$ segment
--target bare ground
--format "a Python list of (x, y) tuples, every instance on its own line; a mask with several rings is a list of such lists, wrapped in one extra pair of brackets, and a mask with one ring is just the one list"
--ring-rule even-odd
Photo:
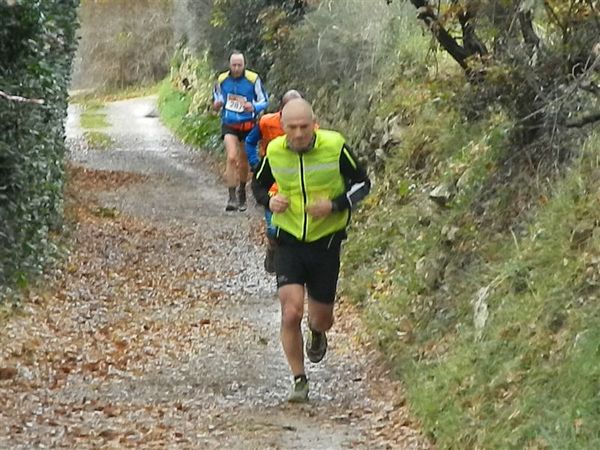
[(225, 213), (226, 192), (216, 172), (214, 159), (188, 149), (174, 139), (156, 118), (145, 117), (153, 106), (153, 97), (110, 103), (107, 107), (114, 147), (102, 152), (87, 148), (78, 125), (78, 110), (73, 106), (67, 125), (70, 159), (68, 256), (47, 277), (42, 287), (32, 290), (20, 309), (4, 320), (0, 343), (0, 449), (62, 448), (229, 449), (430, 449), (405, 407), (401, 386), (389, 376), (376, 351), (370, 345), (355, 311), (342, 300), (337, 304), (337, 322), (329, 336), (330, 349), (323, 363), (307, 366), (312, 396), (309, 405), (290, 405), (285, 402), (291, 381), (278, 338), (279, 310), (274, 280), (262, 270), (263, 250), (261, 212), (251, 206), (247, 212)]

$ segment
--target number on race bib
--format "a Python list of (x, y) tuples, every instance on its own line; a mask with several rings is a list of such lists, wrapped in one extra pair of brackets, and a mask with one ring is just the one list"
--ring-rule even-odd
[(226, 104), (224, 108), (231, 111), (240, 113), (244, 111), (244, 106), (247, 100), (244, 96), (236, 95), (232, 94), (228, 94)]

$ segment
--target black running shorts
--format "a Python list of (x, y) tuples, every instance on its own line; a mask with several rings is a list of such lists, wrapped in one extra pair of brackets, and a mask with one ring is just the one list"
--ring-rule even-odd
[(288, 245), (284, 244), (277, 247), (275, 254), (275, 264), (277, 276), (277, 288), (290, 284), (296, 284), (305, 285), (309, 296), (314, 300), (321, 303), (332, 304), (335, 300), (340, 264), (340, 245), (338, 241), (329, 248), (322, 245), (306, 244)]
[(243, 143), (246, 137), (252, 129), (254, 122), (245, 122), (235, 126), (223, 124), (221, 126), (221, 138), (223, 139), (226, 134), (231, 134), (236, 136), (239, 141)]

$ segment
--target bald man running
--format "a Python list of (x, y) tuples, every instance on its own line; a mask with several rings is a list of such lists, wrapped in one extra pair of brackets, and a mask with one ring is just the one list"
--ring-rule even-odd
[[(292, 99), (282, 109), (283, 128), (286, 134), (271, 141), (266, 154), (254, 176), (252, 188), (256, 201), (272, 211), (278, 246), (275, 264), (279, 297), (281, 305), (281, 339), (283, 348), (294, 379), (292, 390), (288, 400), (292, 402), (307, 402), (309, 387), (305, 369), (301, 325), (304, 313), (305, 292), (308, 294), (308, 333), (306, 341), (306, 355), (313, 364), (321, 361), (327, 350), (326, 331), (330, 329), (334, 322), (333, 310), (339, 271), (341, 242), (346, 238), (346, 227), (350, 218), (350, 210), (370, 191), (370, 180), (348, 148), (342, 135), (334, 131), (315, 130), (315, 120), (311, 105), (303, 99)], [(274, 181), (279, 185), (279, 192), (272, 197), (267, 193)]]
[[(268, 144), (274, 139), (285, 134), (281, 121), (282, 109), (277, 112), (263, 115), (255, 126), (245, 139), (245, 146), (249, 164), (253, 172), (256, 172), (260, 159), (264, 158)], [(274, 262), (274, 257), (276, 246), (275, 233), (275, 229), (271, 222), (272, 214), (268, 208), (265, 208), (266, 235), (268, 240), (266, 253), (264, 263), (265, 270), (269, 273), (275, 273)], [(281, 103), (280, 108), (283, 108), (292, 99), (302, 98), (301, 94), (296, 90), (292, 89), (285, 92), (281, 99)], [(277, 186), (275, 183), (269, 192), (273, 196), (277, 191)], [(260, 153), (257, 148), (260, 141)]]

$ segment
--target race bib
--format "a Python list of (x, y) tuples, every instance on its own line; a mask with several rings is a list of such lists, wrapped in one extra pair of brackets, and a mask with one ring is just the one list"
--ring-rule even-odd
[(227, 100), (225, 105), (225, 109), (231, 111), (240, 113), (244, 111), (244, 106), (247, 100), (244, 96), (237, 95), (231, 94), (227, 94)]

